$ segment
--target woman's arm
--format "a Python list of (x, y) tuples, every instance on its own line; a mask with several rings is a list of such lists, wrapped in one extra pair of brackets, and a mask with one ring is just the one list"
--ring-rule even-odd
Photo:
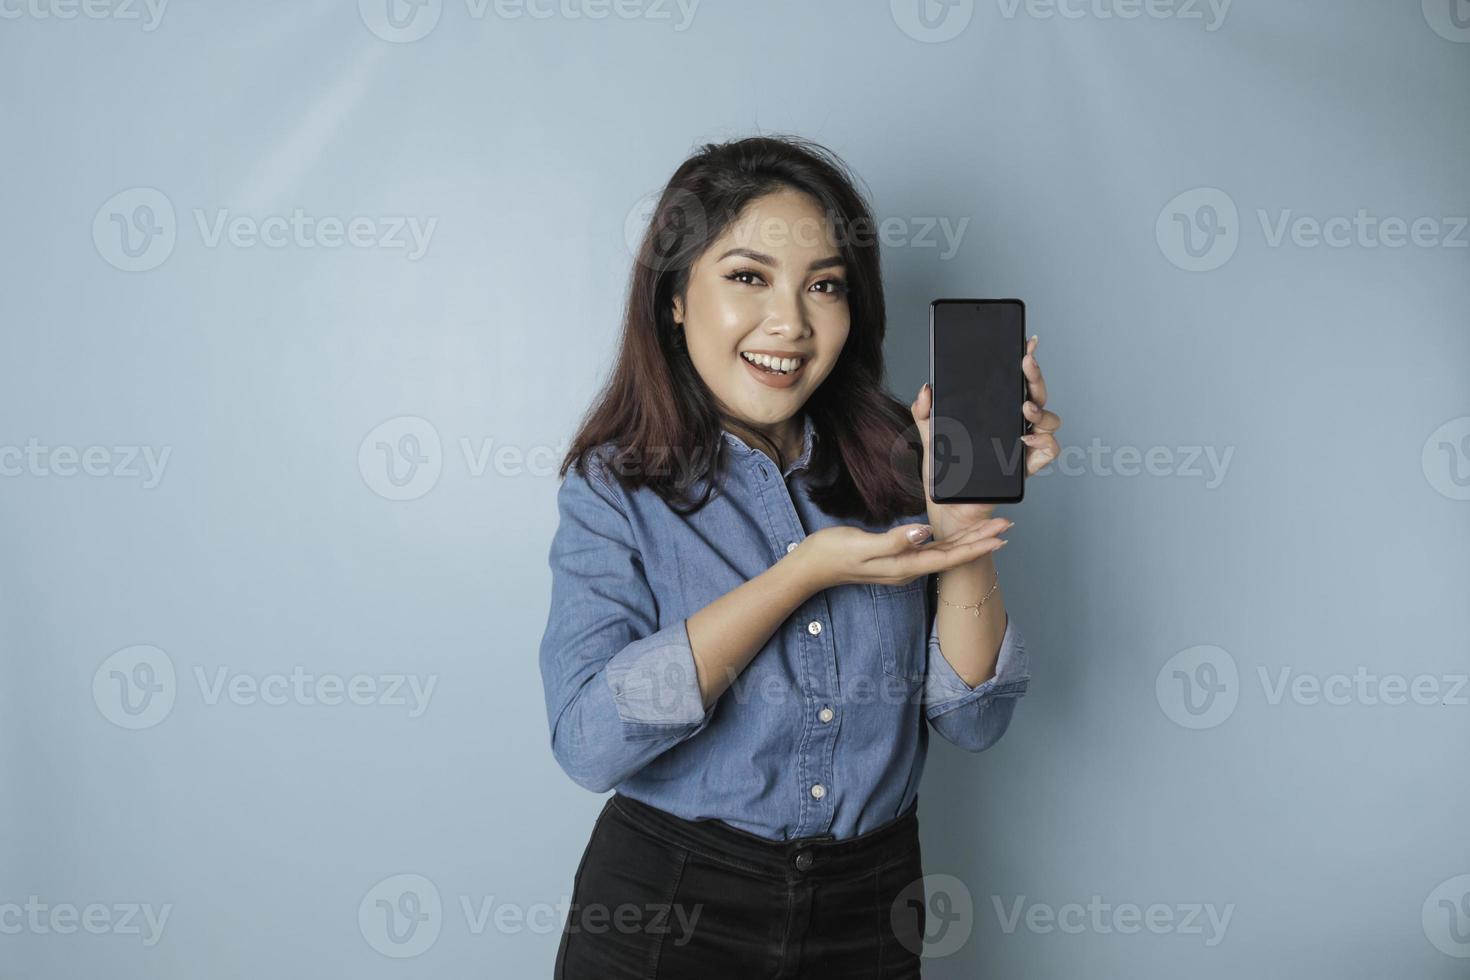
[(777, 628), (822, 587), (816, 577), (795, 552), (789, 552), (768, 569), (708, 604), (687, 618), (687, 630), (697, 671), (702, 702), (705, 708), (711, 707), (766, 644)]
[(814, 532), (764, 571), (686, 617), (660, 625), (659, 610), (620, 495), (611, 482), (595, 472), (584, 475), (572, 471), (558, 492), (560, 522), (551, 546), (552, 600), (539, 654), (553, 754), (573, 780), (596, 793), (610, 789), (676, 745), (699, 734), (711, 721), (715, 703), (797, 608), (823, 589), (848, 582), (901, 582), (964, 564), (994, 545), (993, 528), (968, 532), (921, 548), (906, 537), (907, 525), (876, 534), (843, 524)]
[[(976, 617), (973, 609), (953, 608), (936, 601), (928, 641), (929, 653), (925, 681), (925, 714), (935, 731), (947, 740), (973, 753), (992, 747), (1007, 730), (1017, 702), (1029, 686), (1030, 670), (1023, 640), (1003, 606), (992, 557), (988, 556), (936, 577), (938, 587), (949, 601), (961, 604), (978, 603), (989, 592)], [(964, 581), (968, 584), (956, 588), (955, 581)]]
[[(938, 593), (942, 598), (958, 605), (983, 603), (977, 617), (975, 610), (959, 608), (938, 602), (936, 612), (936, 623), (940, 646), (946, 659), (965, 683), (973, 688), (994, 677), (998, 657), (1007, 626), (1007, 614), (992, 554), (987, 554), (970, 562), (938, 574)], [(995, 591), (985, 598), (994, 585)]]
[(539, 655), (554, 757), (575, 782), (595, 792), (606, 792), (676, 745), (700, 733), (710, 722), (716, 701), (799, 605), (824, 586), (814, 565), (788, 552), (776, 564), (685, 618), (659, 625), (658, 603), (644, 574), (643, 562), (616, 488), (596, 471), (583, 475), (572, 471), (558, 491), (559, 525), (551, 546), (552, 601)]

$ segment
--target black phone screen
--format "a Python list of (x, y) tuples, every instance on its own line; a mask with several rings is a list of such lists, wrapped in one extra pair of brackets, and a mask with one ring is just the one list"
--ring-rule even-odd
[(936, 502), (1020, 502), (1024, 489), (1024, 444), (1020, 440), (1027, 424), (1021, 408), (1025, 397), (1025, 382), (1020, 363), (1025, 349), (1024, 305), (1019, 299), (939, 299), (930, 303), (930, 372), (933, 399), (930, 418), (931, 493)]

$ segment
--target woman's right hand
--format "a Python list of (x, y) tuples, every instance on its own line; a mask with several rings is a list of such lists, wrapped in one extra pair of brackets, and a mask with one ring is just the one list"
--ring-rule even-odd
[(838, 525), (820, 530), (804, 539), (791, 556), (806, 567), (818, 590), (849, 583), (901, 585), (928, 574), (945, 571), (996, 551), (1007, 542), (997, 536), (1013, 524), (1005, 518), (993, 518), (977, 525), (951, 539), (933, 541), (927, 535), (915, 544), (908, 535), (909, 530), (928, 527), (922, 524), (902, 524), (885, 532), (873, 533), (851, 525)]

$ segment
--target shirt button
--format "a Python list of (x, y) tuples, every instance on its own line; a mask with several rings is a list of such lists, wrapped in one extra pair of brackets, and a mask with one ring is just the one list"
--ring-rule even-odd
[(819, 635), (822, 630), (822, 624), (818, 621), (815, 620), (810, 622), (807, 627), (809, 633), (813, 635)]
[(817, 799), (820, 799), (824, 797), (826, 793), (826, 789), (822, 784), (818, 783), (813, 785), (810, 791), (812, 796)]
[(834, 713), (830, 707), (823, 707), (819, 713), (820, 720), (825, 723), (830, 721), (834, 718)]
[(794, 862), (795, 866), (798, 870), (805, 871), (811, 868), (814, 862), (814, 857), (810, 851), (802, 851), (797, 854)]
[(786, 548), (787, 553), (793, 552), (798, 546), (798, 542), (789, 542)]

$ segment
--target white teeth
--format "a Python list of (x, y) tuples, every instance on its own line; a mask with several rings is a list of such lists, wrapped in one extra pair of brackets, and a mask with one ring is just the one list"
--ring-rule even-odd
[(776, 358), (769, 355), (746, 352), (741, 352), (741, 356), (753, 363), (772, 369), (781, 373), (789, 373), (797, 368), (802, 363), (800, 358)]

